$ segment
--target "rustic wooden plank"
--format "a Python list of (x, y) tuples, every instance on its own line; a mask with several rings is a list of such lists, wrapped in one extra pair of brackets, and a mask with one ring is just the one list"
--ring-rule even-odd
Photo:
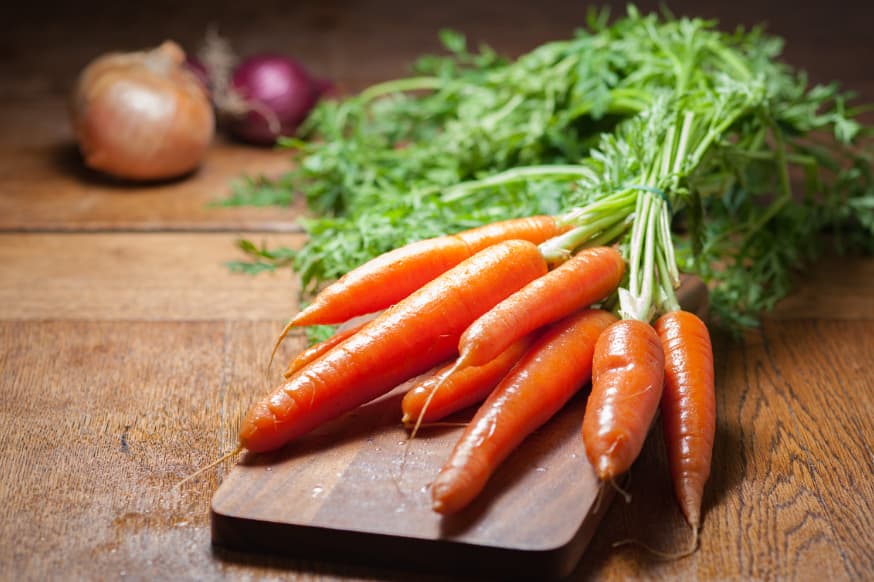
[(276, 177), (291, 167), (290, 153), (236, 144), (217, 136), (201, 167), (193, 174), (177, 180), (155, 184), (131, 184), (107, 178), (85, 167), (74, 142), (67, 117), (66, 102), (62, 97), (39, 95), (35, 98), (8, 100), (0, 111), (0, 231), (165, 230), (257, 230), (298, 233), (301, 229), (297, 219), (302, 213), (303, 201), (299, 198), (291, 208), (220, 207), (216, 204), (230, 195), (232, 183), (243, 175)]
[[(830, 542), (840, 555), (846, 574), (856, 580), (874, 572), (874, 518), (871, 511), (874, 494), (874, 454), (874, 423), (874, 382), (866, 365), (874, 351), (874, 332), (872, 326), (853, 322), (802, 321), (766, 328), (763, 345), (767, 363), (780, 385), (780, 395), (787, 401), (793, 422), (792, 427), (801, 446), (810, 471), (818, 506), (811, 508), (812, 518), (824, 520), (828, 526)], [(828, 415), (829, 423), (821, 422), (823, 415)], [(807, 372), (803, 376), (798, 373), (802, 368)]]
[(633, 546), (614, 550), (613, 542), (633, 538), (670, 553), (684, 550), (690, 534), (673, 499), (660, 431), (654, 431), (629, 477), (630, 504), (615, 501), (574, 577), (622, 580), (644, 576), (653, 579), (734, 579), (863, 580), (872, 570), (872, 507), (874, 491), (870, 478), (874, 462), (870, 443), (874, 441), (872, 419), (872, 382), (863, 365), (872, 352), (874, 325), (870, 322), (823, 321), (769, 322), (761, 333), (751, 333), (740, 343), (719, 335), (716, 342), (718, 427), (712, 475), (705, 494), (703, 527), (699, 552), (679, 562), (662, 561)]
[[(815, 477), (804, 436), (793, 406), (796, 397), (788, 393), (789, 386), (803, 386), (816, 371), (817, 361), (810, 355), (802, 368), (774, 367), (769, 353), (770, 337), (766, 332), (758, 337), (753, 336), (737, 349), (729, 352), (728, 372), (720, 402), (736, 432), (730, 458), (738, 464), (728, 465), (743, 476), (737, 495), (730, 499), (729, 511), (740, 531), (732, 547), (723, 548), (727, 560), (735, 561), (740, 575), (785, 578), (798, 577), (808, 572), (822, 578), (848, 574), (828, 519), (821, 510)], [(818, 418), (825, 431), (833, 434), (841, 431), (840, 425), (824, 411)], [(816, 458), (839, 453), (827, 448), (816, 448)]]
[[(239, 421), (254, 393), (264, 390), (263, 356), (275, 335), (275, 328), (266, 322), (205, 321), (201, 322), (35, 321), (0, 321), (0, 368), (3, 380), (0, 403), (0, 502), (8, 511), (0, 526), (0, 578), (7, 580), (59, 580), (105, 578), (222, 580), (235, 579), (306, 580), (354, 576), (359, 579), (406, 579), (397, 572), (237, 554), (211, 551), (208, 524), (209, 499), (224, 474), (221, 466), (175, 490), (178, 482), (231, 447)], [(283, 357), (302, 346), (294, 337), (286, 345)]]
[[(206, 491), (172, 490), (174, 483), (218, 454), (223, 416), (222, 399), (234, 381), (251, 385), (260, 377), (255, 352), (271, 340), (273, 328), (265, 323), (1, 322), (0, 327), (0, 361), (4, 388), (0, 393), (0, 464), (5, 477), (0, 484), (0, 504), (13, 510), (0, 524), (0, 562), (5, 579), (87, 579), (102, 571), (105, 576), (171, 577), (181, 572), (219, 573), (222, 567), (209, 556), (206, 513), (208, 500)], [(204, 479), (215, 486), (216, 474)]]
[[(115, 234), (20, 234), (0, 234), (0, 319), (183, 320), (258, 319), (275, 321), (278, 326), (297, 309), (297, 281), (288, 270), (254, 276), (231, 272), (225, 262), (244, 258), (234, 245), (238, 236), (227, 234), (137, 233)], [(297, 246), (304, 240), (300, 235), (270, 236), (251, 233), (239, 233), (259, 244)]]
[(770, 317), (774, 319), (842, 319), (853, 320), (874, 318), (874, 302), (871, 298), (870, 282), (874, 280), (874, 261), (861, 257), (845, 257), (825, 255), (797, 276), (798, 287), (789, 297), (779, 303), (775, 311)]

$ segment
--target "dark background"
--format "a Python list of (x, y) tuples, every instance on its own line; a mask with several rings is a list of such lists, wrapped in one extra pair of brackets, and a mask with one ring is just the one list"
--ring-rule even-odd
[[(155, 45), (168, 38), (179, 41), (190, 52), (198, 47), (209, 25), (217, 26), (241, 55), (261, 51), (279, 51), (296, 56), (317, 74), (333, 78), (345, 89), (354, 90), (368, 83), (403, 74), (408, 64), (424, 50), (439, 50), (436, 31), (448, 26), (467, 34), (473, 45), (484, 41), (506, 55), (520, 54), (547, 40), (565, 37), (584, 21), (588, 6), (612, 5), (615, 14), (623, 12), (627, 3), (553, 0), (491, 2), (482, 0), (447, 0), (436, 2), (389, 0), (328, 0), (283, 2), (278, 0), (192, 1), (164, 0), (142, 3), (97, 0), (20, 4), (0, 21), (0, 76), (16, 83), (4, 83), (1, 98), (15, 98), (38, 92), (65, 93), (79, 70), (94, 56), (109, 50), (130, 50)], [(868, 40), (874, 18), (874, 2), (851, 1), (813, 2), (753, 0), (713, 1), (676, 0), (667, 2), (644, 1), (637, 4), (643, 12), (667, 5), (672, 12), (718, 19), (723, 29), (764, 23), (770, 32), (787, 38), (786, 60), (809, 71), (815, 81), (839, 79), (846, 85), (874, 95), (874, 88), (864, 86), (863, 68), (845, 57), (855, 53), (861, 61), (873, 61)]]

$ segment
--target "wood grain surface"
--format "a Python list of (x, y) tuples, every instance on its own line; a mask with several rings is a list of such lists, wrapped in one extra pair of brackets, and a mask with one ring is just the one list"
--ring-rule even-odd
[[(240, 417), (252, 399), (273, 383), (264, 376), (264, 361), (277, 330), (297, 306), (296, 283), (288, 273), (251, 278), (227, 272), (222, 263), (239, 258), (233, 244), (239, 234), (293, 246), (302, 242), (296, 231), (301, 208), (227, 209), (206, 204), (227, 195), (231, 180), (243, 172), (277, 174), (289, 166), (286, 152), (247, 148), (218, 138), (202, 170), (186, 179), (150, 187), (126, 186), (103, 179), (81, 168), (67, 123), (66, 97), (76, 73), (89, 59), (106, 50), (143, 48), (171, 36), (192, 47), (215, 22), (243, 53), (269, 49), (291, 52), (348, 91), (401, 74), (417, 54), (437, 49), (436, 30), (449, 25), (512, 56), (569, 33), (585, 14), (587, 3), (553, 0), (494, 3), (476, 0), (417, 3), (383, 0), (153, 2), (138, 4), (84, 0), (74, 3), (18, 3), (0, 19), (0, 370), (0, 540), (0, 580), (134, 579), (139, 580), (444, 580), (394, 566), (372, 568), (344, 565), (341, 560), (285, 559), (212, 548), (208, 528), (209, 500), (226, 476), (229, 462), (176, 490), (177, 481), (233, 446)], [(683, 561), (663, 562), (632, 546), (613, 548), (613, 542), (633, 537), (670, 552), (686, 547), (689, 533), (673, 499), (658, 428), (630, 474), (631, 503), (613, 502), (569, 580), (870, 580), (874, 574), (874, 377), (874, 258), (828, 256), (802, 275), (799, 290), (756, 330), (737, 340), (716, 335), (718, 427), (713, 472), (706, 491), (700, 551)], [(701, 2), (671, 1), (672, 11), (719, 18), (726, 29), (766, 21), (770, 30), (787, 38), (786, 57), (817, 81), (837, 79), (874, 101), (872, 2)], [(284, 346), (284, 359), (303, 346), (296, 336)]]
[(192, 234), (188, 233), (42, 233), (0, 234), (0, 319), (189, 320), (259, 319), (277, 322), (292, 315), (297, 310), (298, 282), (288, 270), (256, 277), (230, 271), (225, 263), (244, 258), (242, 252), (233, 248), (239, 238), (252, 239), (256, 244), (296, 247), (303, 241), (302, 235), (277, 235), (243, 232), (232, 235), (221, 233)]

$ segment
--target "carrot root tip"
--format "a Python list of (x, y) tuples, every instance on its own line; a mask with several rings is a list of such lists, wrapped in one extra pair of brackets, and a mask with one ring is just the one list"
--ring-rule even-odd
[(631, 503), (632, 499), (632, 495), (627, 491), (621, 487), (617, 484), (615, 479), (611, 478), (609, 482), (613, 489), (622, 496), (626, 504)]
[(197, 470), (193, 473), (185, 477), (174, 485), (172, 489), (179, 489), (183, 485), (232, 457), (242, 452), (245, 447), (241, 441), (235, 448), (221, 456), (217, 459), (205, 466)]
[(614, 548), (626, 545), (636, 545), (655, 557), (661, 560), (670, 561), (681, 559), (689, 556), (696, 552), (699, 546), (699, 542), (698, 527), (693, 526), (693, 533), (691, 543), (687, 549), (676, 552), (667, 552), (654, 548), (642, 541), (632, 538), (625, 539), (616, 541), (611, 544)]

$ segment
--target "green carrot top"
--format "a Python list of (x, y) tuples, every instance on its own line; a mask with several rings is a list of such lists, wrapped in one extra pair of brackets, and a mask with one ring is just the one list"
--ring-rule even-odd
[[(858, 146), (869, 132), (836, 85), (810, 86), (805, 75), (778, 60), (783, 41), (756, 29), (726, 33), (707, 20), (640, 13), (632, 6), (626, 15), (611, 22), (606, 12), (592, 12), (586, 27), (570, 39), (545, 44), (512, 61), (487, 48), (472, 53), (459, 33), (442, 33), (449, 57), (422, 57), (413, 76), (377, 85), (354, 97), (321, 104), (308, 122), (304, 138), (283, 142), (294, 149), (295, 167), (277, 181), (250, 178), (240, 182), (228, 204), (286, 204), (303, 192), (314, 215), (303, 222), (310, 239), (300, 251), (261, 248), (242, 242), (252, 261), (234, 265), (249, 272), (292, 263), (310, 292), (375, 256), (406, 243), (508, 218), (545, 214), (558, 216), (575, 228), (541, 248), (556, 263), (581, 246), (619, 242), (630, 267), (617, 301), (622, 316), (645, 320), (672, 307), (678, 271), (698, 274), (711, 286), (711, 310), (730, 327), (751, 325), (792, 288), (793, 272), (822, 247), (821, 232), (828, 229), (842, 246), (874, 247), (874, 191), (870, 155)], [(799, 192), (793, 192), (789, 177), (792, 166), (805, 176)]]

